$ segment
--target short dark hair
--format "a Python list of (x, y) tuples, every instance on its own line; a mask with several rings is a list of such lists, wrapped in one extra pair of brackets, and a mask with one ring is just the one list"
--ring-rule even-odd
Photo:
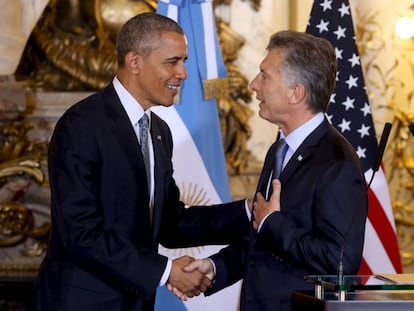
[(184, 34), (183, 30), (179, 24), (170, 18), (156, 13), (146, 12), (137, 15), (128, 20), (120, 29), (117, 36), (116, 49), (118, 61), (118, 65), (122, 67), (125, 65), (124, 59), (126, 54), (131, 51), (135, 51), (145, 56), (149, 55), (151, 51), (158, 47), (162, 32), (174, 32), (185, 35)]
[(288, 30), (278, 32), (272, 35), (267, 46), (267, 50), (277, 49), (281, 49), (285, 51), (284, 59), (281, 66), (283, 80), (288, 84), (298, 83), (303, 84), (307, 92), (307, 96), (309, 108), (314, 112), (326, 111), (329, 103), (330, 97), (335, 87), (336, 81), (337, 62), (335, 50), (328, 40), (302, 32)]

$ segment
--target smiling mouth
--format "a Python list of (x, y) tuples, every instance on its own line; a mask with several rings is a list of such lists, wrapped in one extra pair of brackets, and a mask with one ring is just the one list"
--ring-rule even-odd
[(167, 88), (173, 90), (177, 91), (179, 87), (180, 86), (176, 86), (168, 84), (167, 83)]

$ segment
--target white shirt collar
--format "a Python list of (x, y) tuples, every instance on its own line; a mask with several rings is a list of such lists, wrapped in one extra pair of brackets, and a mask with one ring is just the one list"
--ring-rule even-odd
[[(293, 154), (303, 142), (310, 133), (311, 133), (323, 122), (324, 118), (324, 113), (320, 112), (313, 117), (301, 126), (292, 132), (286, 137), (285, 138), (288, 145), (292, 152)], [(281, 137), (285, 137), (282, 131), (281, 133)]]
[[(118, 95), (122, 105), (124, 108), (129, 118), (132, 125), (136, 126), (141, 118), (145, 112), (140, 104), (128, 91), (121, 83), (117, 77), (115, 76), (113, 80), (113, 85), (117, 94)], [(151, 122), (149, 108), (147, 114), (149, 118), (149, 122)]]

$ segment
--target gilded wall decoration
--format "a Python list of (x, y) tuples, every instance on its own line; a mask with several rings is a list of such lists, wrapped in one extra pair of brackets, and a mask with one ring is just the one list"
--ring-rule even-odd
[[(366, 79), (366, 84), (372, 110), (374, 111), (374, 122), (379, 130), (385, 122), (391, 122), (393, 126), (384, 156), (384, 163), (396, 225), (404, 272), (414, 271), (414, 210), (414, 138), (409, 129), (409, 125), (414, 123), (414, 91), (412, 87), (414, 83), (414, 40), (401, 40), (395, 35), (393, 30), (386, 29), (379, 16), (380, 11), (371, 10), (363, 13), (356, 9), (356, 33), (358, 45)], [(376, 135), (381, 135), (378, 130)]]
[[(32, 126), (25, 122), (3, 122), (0, 126), (0, 204), (0, 245), (4, 258), (12, 254), (27, 258), (40, 256), (45, 252), (50, 225), (48, 221), (41, 224), (35, 222), (35, 213), (27, 204), (28, 197), (34, 188), (43, 187), (47, 189), (48, 185), (45, 174), (47, 143), (30, 139), (27, 135)], [(5, 271), (16, 270), (35, 270), (35, 266), (22, 264), (17, 261), (12, 265), (0, 262), (0, 270)], [(17, 246), (16, 250), (12, 249)]]

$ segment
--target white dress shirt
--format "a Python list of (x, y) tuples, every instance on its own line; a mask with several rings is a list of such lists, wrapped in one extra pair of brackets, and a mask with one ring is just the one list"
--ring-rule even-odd
[[(145, 111), (139, 103), (128, 91), (120, 82), (116, 76), (113, 80), (113, 85), (118, 96), (122, 104), (135, 131), (138, 143), (140, 137), (138, 121), (139, 121), (145, 112), (148, 116), (150, 126), (151, 124), (151, 117), (150, 108)], [(154, 154), (152, 141), (150, 133), (148, 133), (148, 147), (149, 149), (151, 182), (150, 187), (150, 205), (149, 203), (150, 215), (153, 211), (155, 182), (154, 184)], [(167, 265), (159, 283), (159, 287), (165, 285), (167, 281), (171, 271), (172, 265), (172, 261), (168, 259)]]

